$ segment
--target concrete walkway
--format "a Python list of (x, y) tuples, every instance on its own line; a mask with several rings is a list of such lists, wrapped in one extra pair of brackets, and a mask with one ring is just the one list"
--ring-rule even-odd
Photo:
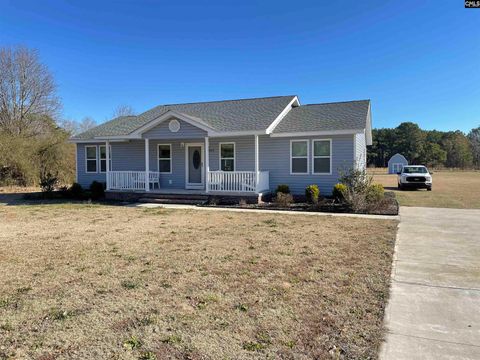
[(245, 212), (250, 213), (280, 214), (291, 215), (316, 216), (335, 216), (342, 217), (365, 218), (371, 219), (394, 220), (398, 220), (400, 216), (390, 215), (375, 215), (361, 214), (339, 213), (315, 212), (298, 211), (278, 210), (238, 208), (218, 207), (201, 206), (178, 204), (168, 204), (146, 203), (134, 203), (136, 204), (126, 205), (132, 207), (154, 208), (158, 208), (158, 207), (170, 209), (196, 210), (203, 211)]
[(387, 337), (380, 354), (380, 359), (480, 359), (480, 210), (445, 209), (402, 207), (400, 211), (400, 223), (394, 259), (393, 277), (389, 303), (386, 310)]

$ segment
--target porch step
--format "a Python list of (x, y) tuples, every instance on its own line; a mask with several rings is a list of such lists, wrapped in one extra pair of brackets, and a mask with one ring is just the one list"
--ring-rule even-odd
[(147, 203), (169, 204), (179, 204), (196, 205), (203, 204), (208, 200), (208, 196), (204, 199), (181, 198), (164, 198), (163, 195), (160, 197), (143, 197), (138, 200), (138, 202)]

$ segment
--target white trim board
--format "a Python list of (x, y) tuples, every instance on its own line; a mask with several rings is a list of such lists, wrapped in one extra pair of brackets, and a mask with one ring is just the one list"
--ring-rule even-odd
[(195, 117), (194, 117), (172, 110), (168, 110), (167, 112), (156, 118), (150, 121), (128, 135), (136, 137), (140, 136), (147, 131), (151, 129), (165, 121), (172, 118), (172, 117), (186, 122), (203, 130), (208, 132), (214, 130), (200, 119)]
[(292, 100), (277, 117), (267, 128), (266, 130), (266, 134), (271, 134), (272, 132), (276, 127), (283, 119), (294, 106), (300, 106), (299, 98), (296, 95)]
[(320, 131), (298, 132), (293, 132), (277, 133), (273, 133), (269, 135), (272, 137), (293, 137), (318, 136), (322, 136), (327, 135), (325, 136), (331, 135), (329, 136), (336, 135), (351, 135), (364, 132), (364, 129), (352, 129), (350, 130), (344, 130), (324, 131)]
[[(204, 155), (204, 150), (205, 148), (204, 143), (200, 143), (196, 142), (197, 143), (185, 143), (185, 189), (204, 189), (205, 185), (205, 176)], [(188, 180), (189, 174), (188, 176), (189, 165), (188, 152), (188, 148), (192, 146), (197, 146), (201, 148), (200, 154), (201, 156), (201, 183), (189, 183)]]

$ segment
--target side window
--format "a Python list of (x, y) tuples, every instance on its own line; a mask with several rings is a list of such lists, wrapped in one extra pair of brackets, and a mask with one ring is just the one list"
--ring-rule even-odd
[[(101, 145), (100, 147), (99, 145), (99, 150), (100, 168), (100, 172), (106, 172), (106, 147), (105, 145)], [(112, 171), (112, 149), (110, 144), (109, 149), (109, 154), (110, 158), (109, 165), (109, 170)]]
[(171, 149), (171, 144), (159, 144), (158, 147), (158, 168), (160, 173), (170, 173), (172, 172), (171, 159), (172, 154)]
[(309, 169), (308, 168), (308, 156), (309, 144), (308, 140), (291, 140), (290, 145), (290, 170), (291, 174), (308, 174)]
[(331, 174), (331, 140), (330, 139), (326, 140), (313, 140), (313, 174)]
[(96, 173), (97, 171), (97, 146), (85, 146), (86, 171), (88, 173)]
[(235, 143), (221, 143), (220, 146), (220, 169), (223, 171), (235, 171)]

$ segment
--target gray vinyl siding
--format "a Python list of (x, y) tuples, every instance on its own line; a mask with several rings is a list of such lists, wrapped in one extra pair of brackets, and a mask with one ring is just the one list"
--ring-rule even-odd
[(180, 130), (177, 132), (171, 132), (169, 129), (169, 124), (170, 120), (166, 120), (161, 123), (153, 128), (149, 130), (142, 135), (143, 138), (156, 139), (186, 139), (203, 138), (207, 136), (207, 132), (182, 120), (177, 120), (180, 124)]
[(355, 156), (356, 162), (355, 164), (357, 169), (366, 169), (366, 160), (367, 155), (366, 142), (366, 138), (364, 133), (359, 133), (361, 134), (356, 134), (354, 135), (355, 147)]
[[(291, 193), (300, 195), (304, 194), (305, 187), (311, 184), (318, 184), (321, 194), (326, 195), (330, 195), (333, 187), (338, 181), (339, 173), (353, 166), (354, 152), (354, 144), (352, 135), (337, 135), (339, 136), (321, 137), (309, 137), (283, 138), (264, 136), (260, 136), (259, 145), (260, 170), (269, 170), (270, 190), (274, 191), (279, 184), (286, 184), (290, 186)], [(312, 139), (332, 139), (332, 175), (317, 175), (312, 173)], [(308, 156), (309, 166), (309, 174), (303, 175), (290, 175), (290, 140), (304, 139), (309, 140), (309, 152)]]
[[(354, 165), (354, 157), (357, 150), (357, 142), (352, 135), (342, 135), (326, 137), (281, 138), (265, 135), (259, 137), (259, 165), (260, 171), (269, 171), (270, 183), (270, 190), (274, 190), (280, 184), (288, 184), (293, 194), (303, 194), (306, 186), (312, 184), (318, 184), (322, 195), (330, 195), (334, 184), (338, 182), (339, 172), (343, 169), (348, 169)], [(167, 139), (149, 139), (149, 166), (151, 171), (158, 171), (158, 144), (171, 144), (172, 164), (172, 174), (160, 174), (161, 188), (185, 188), (185, 152), (187, 143), (204, 143), (203, 133), (202, 137)], [(214, 171), (219, 169), (219, 142), (235, 142), (235, 171), (255, 171), (255, 158), (254, 135), (248, 136), (221, 138), (209, 138), (209, 145), (210, 170)], [(112, 154), (112, 171), (145, 171), (144, 151), (145, 140), (133, 140), (126, 142), (111, 142)], [(313, 174), (312, 163), (312, 139), (332, 139), (332, 175), (319, 175)], [(291, 139), (309, 139), (309, 175), (290, 175), (290, 143)], [(102, 182), (106, 182), (104, 173), (85, 173), (85, 144), (77, 144), (78, 183), (87, 188), (94, 180)], [(104, 142), (91, 145), (104, 145)], [(186, 131), (186, 126), (182, 125), (182, 129)], [(187, 136), (186, 132), (182, 136)]]
[(249, 136), (220, 138), (209, 138), (210, 157), (209, 162), (211, 171), (219, 170), (220, 158), (220, 143), (229, 142), (227, 143), (235, 142), (235, 171), (255, 171), (255, 144), (254, 135)]

